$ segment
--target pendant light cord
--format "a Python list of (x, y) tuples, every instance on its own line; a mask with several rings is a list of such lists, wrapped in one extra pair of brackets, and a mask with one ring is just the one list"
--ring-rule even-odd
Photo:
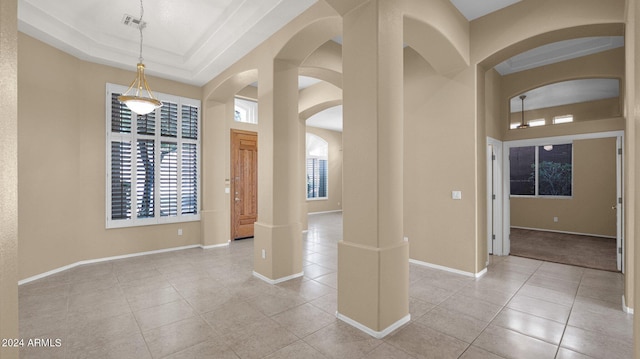
[(140, 0), (140, 11), (139, 26), (138, 24), (140, 35), (140, 40), (139, 59), (139, 63), (143, 63), (142, 51), (143, 45), (143, 32), (144, 24), (142, 19), (144, 14), (143, 0)]

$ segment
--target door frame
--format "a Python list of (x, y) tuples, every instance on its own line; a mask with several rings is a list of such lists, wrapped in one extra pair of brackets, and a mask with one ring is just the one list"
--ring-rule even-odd
[[(487, 136), (487, 243), (488, 255), (503, 255), (502, 239), (503, 235), (503, 218), (502, 212), (503, 208), (502, 173), (503, 142)], [(487, 266), (489, 258), (487, 255)]]
[[(615, 137), (617, 141), (616, 151), (622, 147), (624, 139), (624, 130), (619, 131), (614, 131), (594, 133), (560, 136), (537, 138), (522, 140), (507, 141), (503, 142), (502, 150), (504, 154), (502, 163), (503, 173), (503, 187), (502, 191), (503, 195), (503, 234), (502, 241), (503, 255), (508, 255), (510, 251), (510, 167), (508, 154), (511, 147), (516, 147), (532, 145), (539, 145), (542, 141), (546, 144), (559, 144), (563, 142), (588, 139), (607, 138)], [(618, 202), (617, 207), (617, 233), (616, 237), (617, 245), (617, 260), (619, 264), (619, 268), (624, 274), (624, 219), (623, 182), (624, 164), (622, 155), (616, 155), (616, 177)]]
[(625, 252), (624, 233), (624, 194), (624, 174), (623, 170), (624, 162), (624, 136), (618, 136), (616, 143), (616, 195), (617, 203), (615, 204), (616, 208), (617, 224), (616, 240), (617, 246), (617, 269), (623, 273), (625, 273), (624, 259)]

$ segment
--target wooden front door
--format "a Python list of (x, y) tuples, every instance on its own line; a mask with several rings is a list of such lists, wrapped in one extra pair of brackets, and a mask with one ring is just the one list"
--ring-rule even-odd
[(254, 233), (254, 224), (257, 220), (257, 170), (258, 160), (257, 133), (237, 130), (231, 130), (231, 178), (230, 182), (231, 188), (231, 239), (233, 240), (242, 238), (253, 237)]

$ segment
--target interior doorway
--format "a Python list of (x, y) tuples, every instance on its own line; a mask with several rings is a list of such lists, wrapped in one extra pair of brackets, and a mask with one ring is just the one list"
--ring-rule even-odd
[(258, 160), (258, 138), (255, 132), (237, 130), (231, 129), (231, 178), (230, 183), (231, 195), (231, 240), (254, 237), (254, 224), (257, 220), (257, 208), (258, 184), (257, 180)]
[[(623, 134), (620, 130), (613, 132), (556, 137), (539, 139), (502, 142), (487, 137), (487, 216), (488, 254), (501, 255), (509, 255), (511, 251), (511, 235), (510, 170), (509, 154), (510, 148), (529, 144), (529, 142), (549, 142), (558, 143), (575, 140), (605, 138), (616, 138), (616, 203), (611, 203), (610, 207), (616, 214), (616, 250), (617, 270), (624, 273), (624, 240), (623, 236), (624, 230), (623, 185), (623, 160), (622, 156), (623, 140)], [(496, 193), (496, 177), (502, 181)], [(498, 200), (497, 196), (502, 196), (502, 200)]]

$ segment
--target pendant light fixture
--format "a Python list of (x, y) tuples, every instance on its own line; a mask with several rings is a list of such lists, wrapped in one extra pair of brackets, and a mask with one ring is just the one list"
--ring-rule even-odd
[(524, 129), (529, 128), (529, 126), (526, 122), (525, 124), (524, 113), (524, 100), (526, 97), (526, 95), (520, 95), (519, 98), (521, 99), (522, 103), (522, 109), (521, 111), (522, 115), (521, 120), (521, 124), (516, 127), (519, 129)]
[(143, 29), (146, 25), (142, 20), (144, 13), (144, 9), (142, 0), (140, 0), (140, 15), (138, 27), (140, 34), (140, 40), (139, 61), (137, 65), (137, 72), (136, 77), (131, 84), (126, 92), (122, 95), (118, 97), (118, 100), (126, 104), (127, 107), (132, 111), (140, 115), (144, 115), (149, 113), (162, 106), (162, 102), (155, 97), (149, 87), (144, 72), (145, 66), (143, 63), (142, 51), (143, 41)]

